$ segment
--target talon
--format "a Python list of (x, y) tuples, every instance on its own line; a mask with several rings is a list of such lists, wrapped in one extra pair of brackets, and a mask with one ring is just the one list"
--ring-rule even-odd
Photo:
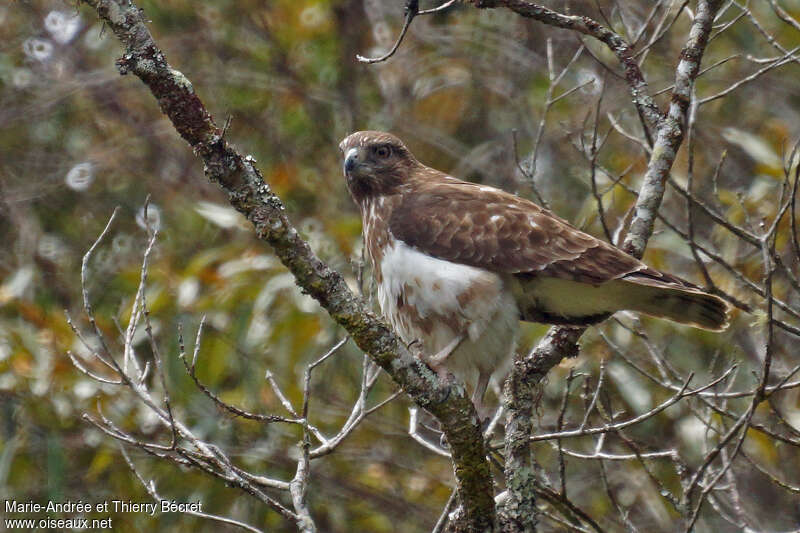
[(407, 344), (407, 348), (411, 354), (415, 357), (419, 359), (424, 359), (424, 355), (422, 349), (422, 340), (417, 338), (413, 340)]

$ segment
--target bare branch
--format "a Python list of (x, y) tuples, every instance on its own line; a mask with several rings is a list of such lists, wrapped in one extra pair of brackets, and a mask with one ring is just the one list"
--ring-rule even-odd
[(419, 413), (417, 407), (411, 407), (409, 410), (409, 428), (408, 433), (412, 438), (424, 447), (443, 457), (451, 457), (450, 453), (436, 444), (430, 441), (421, 435), (418, 430), (419, 423), (418, 422)]
[(695, 391), (687, 391), (690, 382), (694, 374), (690, 374), (680, 391), (668, 399), (652, 409), (633, 418), (624, 421), (611, 424), (606, 424), (600, 427), (577, 429), (543, 434), (533, 435), (529, 438), (531, 442), (559, 439), (606, 433), (619, 430), (634, 425), (650, 418), (674, 404), (684, 397), (690, 396), (696, 393)]
[(628, 84), (635, 104), (639, 112), (646, 120), (649, 126), (653, 128), (658, 127), (663, 117), (657, 105), (649, 94), (647, 84), (641, 71), (633, 56), (630, 45), (619, 35), (588, 17), (565, 15), (545, 7), (523, 0), (472, 0), (477, 8), (488, 8), (505, 7), (524, 17), (532, 18), (549, 25), (578, 32), (593, 37), (602, 42), (615, 54), (625, 73), (625, 78)]
[(770, 62), (765, 66), (746, 77), (739, 80), (732, 84), (727, 88), (712, 95), (699, 100), (698, 105), (703, 105), (726, 96), (744, 85), (757, 79), (767, 73), (791, 62), (798, 60), (797, 52), (800, 51), (800, 45), (788, 51), (783, 55)]
[(196, 362), (200, 344), (204, 321), (201, 321), (197, 335), (192, 364), (188, 363), (181, 341), (181, 348), (179, 352), (179, 357), (183, 363), (187, 373), (193, 381), (196, 387), (215, 403), (219, 407), (235, 416), (251, 420), (267, 423), (282, 422), (302, 425), (302, 420), (286, 418), (278, 415), (268, 415), (253, 413), (244, 410), (223, 401), (200, 381), (196, 373)]
[(399, 48), (413, 19), (419, 14), (419, 4), (418, 0), (407, 0), (405, 8), (405, 18), (403, 26), (397, 40), (391, 49), (384, 55), (374, 58), (369, 58), (359, 55), (355, 56), (359, 62), (371, 64), (385, 61), (394, 55)]
[[(235, 526), (255, 533), (261, 533), (263, 531), (243, 522), (225, 517), (188, 509), (180, 512), (188, 515), (195, 516), (222, 523)], [(146, 482), (133, 463), (124, 446), (120, 446), (120, 451), (129, 467), (155, 502), (160, 504), (163, 499), (157, 492), (154, 480)]]
[(109, 379), (94, 373), (89, 370), (80, 362), (79, 358), (75, 356), (72, 352), (68, 350), (67, 354), (74, 365), (77, 369), (89, 377), (99, 382), (104, 383), (115, 385), (123, 384), (123, 381), (118, 379)]

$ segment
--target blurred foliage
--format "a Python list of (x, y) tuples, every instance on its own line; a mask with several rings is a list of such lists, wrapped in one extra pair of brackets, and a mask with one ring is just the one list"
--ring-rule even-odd
[[(119, 76), (113, 64), (123, 51), (90, 9), (59, 0), (30, 0), (0, 4), (0, 411), (0, 491), (4, 499), (149, 500), (119, 454), (118, 444), (80, 419), (98, 407), (120, 425), (145, 437), (168, 436), (140, 405), (111, 385), (99, 385), (77, 372), (64, 353), (85, 353), (66, 323), (65, 309), (82, 328), (80, 260), (118, 205), (122, 210), (110, 237), (90, 264), (88, 289), (101, 329), (112, 337), (127, 320), (140, 275), (145, 197), (151, 195), (150, 220), (161, 232), (150, 270), (148, 299), (177, 415), (253, 472), (291, 479), (299, 434), (296, 428), (231, 419), (197, 391), (177, 358), (179, 323), (191, 348), (200, 316), (207, 315), (209, 329), (200, 352), (199, 377), (225, 400), (258, 412), (284, 412), (263, 375), (270, 369), (291, 400), (299, 403), (303, 368), (344, 335), (309, 297), (302, 295), (287, 272), (226, 202), (137, 78)], [(360, 220), (341, 179), (338, 141), (354, 129), (388, 129), (403, 137), (421, 161), (459, 176), (531, 195), (528, 181), (516, 168), (511, 133), (516, 129), (522, 158), (531, 152), (548, 87), (545, 40), (552, 40), (556, 70), (564, 67), (581, 43), (575, 35), (526, 21), (508, 12), (456, 8), (440, 16), (418, 18), (398, 54), (386, 63), (368, 66), (355, 63), (355, 54), (377, 55), (393, 41), (402, 19), (400, 3), (373, 0), (161, 1), (140, 1), (168, 61), (187, 76), (220, 125), (232, 117), (227, 137), (258, 160), (260, 168), (313, 248), (355, 285), (360, 257)], [(450, 463), (418, 446), (406, 434), (408, 400), (402, 398), (373, 415), (335, 453), (314, 462), (309, 500), (321, 531), (422, 531), (431, 529), (451, 492)], [(728, 154), (717, 185), (719, 208), (732, 222), (748, 224), (773, 217), (783, 178), (783, 154), (800, 132), (798, 67), (791, 64), (699, 109), (695, 134), (695, 189), (705, 194), (712, 190), (711, 176), (724, 150)], [(600, 133), (611, 131), (606, 115), (611, 112), (632, 133), (641, 131), (621, 79), (608, 50), (584, 38), (587, 47), (554, 93), (595, 80), (551, 107), (535, 168), (535, 182), (556, 212), (598, 236), (602, 233), (581, 143), (590, 144), (595, 110), (603, 94)], [(584, 336), (581, 357), (564, 363), (550, 375), (539, 409), (540, 427), (552, 429), (570, 367), (595, 384), (600, 362), (605, 360), (611, 389), (605, 402), (609, 412), (642, 413), (670, 395), (639, 375), (601, 340), (600, 330), (632, 356), (645, 359), (646, 343), (610, 322)], [(711, 334), (643, 318), (651, 341), (681, 372), (697, 372), (696, 384), (738, 361), (737, 388), (752, 386), (764, 340), (756, 317), (741, 314), (727, 333)], [(166, 498), (206, 501), (205, 511), (237, 517), (269, 531), (293, 531), (295, 526), (224, 483), (147, 458), (134, 449), (131, 456)], [(312, 418), (325, 433), (335, 433), (347, 416), (358, 390), (363, 355), (350, 343), (313, 377)], [(598, 163), (614, 177), (626, 171), (620, 185), (598, 173), (609, 225), (615, 229), (631, 206), (647, 160), (638, 146), (612, 130), (598, 155)], [(756, 69), (743, 57), (776, 55), (753, 27), (741, 22), (712, 42), (704, 66), (740, 53), (702, 78), (696, 92), (707, 97)], [(691, 464), (703, 457), (703, 427), (682, 403), (630, 430), (630, 435), (653, 446), (675, 446)], [(638, 466), (618, 463), (609, 476), (623, 506), (657, 530), (668, 530), (674, 516)], [(699, 214), (697, 233), (750, 280), (761, 281), (760, 254)], [(659, 224), (645, 258), (651, 265), (703, 283), (686, 242)], [(742, 483), (761, 493), (763, 528), (796, 527), (800, 508), (756, 471), (738, 471)], [(644, 68), (653, 91), (669, 86), (689, 25), (682, 16), (648, 55)], [(598, 464), (570, 458), (567, 468), (572, 495), (591, 514), (601, 517), (612, 504), (597, 484)], [(755, 434), (745, 442), (747, 453), (788, 479), (800, 479), (798, 452)], [(182, 515), (112, 514), (120, 530), (177, 529), (219, 530), (219, 525)], [(761, 23), (790, 49), (799, 38), (764, 6), (752, 6)], [(789, 337), (777, 334), (776, 372), (785, 371), (798, 362)], [(723, 289), (759, 305), (723, 268), (709, 264), (711, 274)], [(686, 228), (685, 199), (669, 193), (662, 212), (679, 227)], [(775, 398), (797, 428), (800, 397), (794, 389)], [(540, 464), (556, 470), (555, 450), (547, 443), (534, 447)], [(776, 276), (774, 294), (796, 308), (798, 294)], [(634, 25), (642, 24), (650, 7), (645, 2), (625, 8)], [(378, 402), (396, 389), (384, 375), (369, 401)], [(652, 465), (678, 491), (679, 481), (667, 462)], [(672, 177), (686, 184), (687, 160), (684, 149)], [(572, 11), (598, 16), (590, 2), (567, 1)], [(524, 344), (531, 345), (546, 328), (527, 324)], [(704, 531), (723, 531), (728, 525), (708, 517)], [(137, 344), (140, 358), (152, 357), (143, 334)], [(777, 248), (788, 246), (788, 229), (782, 232)]]

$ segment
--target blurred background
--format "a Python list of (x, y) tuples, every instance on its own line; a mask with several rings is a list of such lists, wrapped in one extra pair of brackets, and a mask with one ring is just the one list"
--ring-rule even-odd
[[(80, 290), (80, 260), (119, 205), (118, 220), (90, 264), (88, 290), (101, 328), (111, 336), (127, 322), (138, 282), (146, 238), (143, 205), (150, 194), (149, 221), (160, 233), (151, 263), (147, 296), (176, 412), (203, 437), (225, 449), (243, 468), (288, 480), (293, 475), (299, 430), (231, 418), (197, 391), (177, 357), (177, 324), (191, 340), (203, 314), (209, 323), (197, 366), (201, 379), (224, 400), (257, 412), (286, 414), (264, 376), (269, 369), (292, 401), (300, 402), (303, 369), (344, 335), (342, 330), (306, 295), (215, 187), (138, 78), (119, 75), (113, 63), (124, 51), (90, 8), (56, 0), (28, 0), (0, 4), (0, 486), (3, 500), (150, 500), (121, 457), (118, 444), (80, 418), (97, 409), (143, 438), (169, 438), (147, 410), (118, 387), (101, 385), (76, 371), (65, 352), (86, 353), (67, 324), (65, 310), (85, 329)], [(342, 180), (338, 141), (356, 129), (385, 129), (399, 135), (422, 162), (457, 176), (534, 197), (533, 185), (557, 214), (601, 238), (606, 236), (591, 183), (594, 178), (612, 237), (633, 203), (648, 157), (633, 137), (643, 133), (615, 58), (598, 42), (520, 18), (511, 12), (459, 6), (443, 14), (417, 18), (399, 52), (387, 62), (364, 66), (354, 56), (384, 54), (402, 26), (402, 3), (375, 0), (141, 1), (154, 37), (173, 67), (185, 74), (220, 126), (231, 116), (227, 138), (243, 153), (251, 154), (313, 249), (355, 285), (361, 257), (361, 221)], [(733, 390), (751, 389), (764, 352), (763, 301), (742, 279), (763, 285), (762, 254), (698, 212), (695, 237), (735, 268), (734, 272), (706, 259), (708, 272), (721, 289), (761, 311), (734, 314), (732, 329), (715, 335), (641, 317), (647, 343), (612, 321), (584, 335), (581, 355), (551, 372), (537, 413), (537, 428), (553, 430), (569, 371), (596, 385), (602, 361), (610, 412), (642, 413), (670, 396), (633, 369), (629, 360), (652, 366), (647, 351), (652, 344), (682, 373), (695, 372), (698, 385), (737, 362)], [(407, 434), (409, 400), (400, 397), (368, 418), (335, 453), (313, 462), (309, 503), (321, 531), (424, 531), (432, 529), (454, 485), (450, 463), (413, 442)], [(784, 183), (784, 164), (800, 133), (800, 67), (792, 62), (698, 108), (693, 136), (693, 187), (731, 222), (755, 229), (773, 219)], [(697, 84), (698, 98), (708, 97), (753, 73), (781, 54), (759, 31), (753, 20), (789, 50), (800, 44), (800, 35), (760, 2), (745, 16), (730, 2), (719, 23), (732, 23), (710, 44), (703, 66), (716, 65)], [(616, 502), (599, 483), (596, 464), (570, 457), (565, 469), (572, 497), (599, 520), (619, 504), (650, 531), (671, 531), (675, 515), (637, 464), (617, 461), (608, 476)], [(198, 473), (154, 460), (133, 449), (132, 458), (166, 498), (204, 501), (206, 511), (239, 518), (268, 531), (293, 531), (295, 526), (246, 495)], [(691, 21), (684, 13), (669, 27), (655, 28), (651, 2), (600, 2), (556, 1), (548, 6), (609, 20), (619, 32), (646, 26), (645, 38), (665, 33), (640, 59), (652, 93), (668, 88)], [(324, 432), (335, 433), (346, 418), (359, 389), (362, 354), (349, 342), (312, 380), (311, 417)], [(629, 432), (645, 445), (676, 448), (684, 462), (694, 466), (707, 450), (707, 430), (695, 406), (685, 401)], [(798, 498), (743, 461), (732, 471), (749, 491), (748, 509), (769, 530), (800, 525)], [(684, 237), (659, 222), (644, 260), (703, 286), (705, 280)], [(800, 481), (800, 455), (755, 431), (744, 447), (756, 463), (788, 480)], [(217, 531), (221, 526), (185, 515), (111, 514), (120, 532), (169, 528)], [(774, 373), (781, 377), (800, 362), (791, 334), (776, 332)], [(800, 429), (800, 395), (793, 388), (773, 398), (793, 432)], [(662, 212), (669, 222), (687, 233), (686, 199), (669, 189)], [(798, 293), (786, 277), (776, 274), (773, 291), (790, 309), (799, 309)], [(705, 531), (736, 531), (709, 506), (698, 527)], [(553, 448), (546, 442), (534, 448), (545, 471), (558, 470)], [(652, 466), (672, 489), (680, 480), (668, 461)], [(689, 160), (683, 148), (672, 176), (685, 187)], [(376, 403), (396, 390), (384, 374), (369, 401)], [(547, 328), (525, 325), (523, 346), (530, 347)], [(778, 250), (790, 248), (788, 216), (779, 231)], [(623, 522), (609, 517), (604, 525), (611, 531), (624, 530)], [(144, 334), (136, 341), (142, 358), (150, 354)], [(569, 406), (583, 403), (575, 380)], [(798, 18), (800, 2), (782, 2)], [(551, 93), (551, 78), (570, 66)], [(566, 427), (582, 421), (567, 409)], [(670, 93), (655, 97), (665, 109)]]

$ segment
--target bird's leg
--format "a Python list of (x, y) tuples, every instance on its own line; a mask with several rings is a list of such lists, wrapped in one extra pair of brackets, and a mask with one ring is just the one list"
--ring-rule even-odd
[(443, 366), (444, 362), (461, 343), (465, 338), (462, 334), (456, 337), (435, 355), (428, 357), (428, 362), (431, 367), (436, 368)]
[(438, 352), (432, 356), (425, 357), (427, 364), (435, 371), (440, 379), (444, 383), (451, 383), (450, 375), (447, 368), (444, 363), (447, 359), (460, 344), (464, 340), (464, 336), (457, 336), (454, 339)]
[(479, 412), (483, 406), (483, 397), (488, 386), (491, 374), (480, 370), (479, 374), (477, 384), (472, 396), (472, 401), (476, 408)]
[[(477, 383), (471, 399), (478, 414), (479, 420), (483, 420), (484, 415), (488, 415), (488, 410), (486, 410), (483, 401), (483, 397), (488, 386), (491, 375), (490, 373), (480, 370)], [(483, 422), (487, 425), (491, 417), (487, 417)]]

